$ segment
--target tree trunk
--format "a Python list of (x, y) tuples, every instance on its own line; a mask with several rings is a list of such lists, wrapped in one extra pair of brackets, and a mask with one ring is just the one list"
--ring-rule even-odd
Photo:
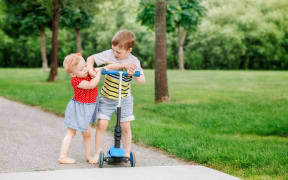
[(44, 29), (42, 29), (40, 30), (41, 34), (41, 53), (42, 63), (42, 67), (43, 71), (48, 71), (48, 63), (46, 51), (46, 44), (45, 33)]
[(156, 0), (156, 4), (155, 23), (155, 72), (155, 101), (156, 103), (161, 102), (170, 101), (168, 90), (167, 75), (166, 68), (167, 64), (166, 59), (166, 10), (166, 4), (165, 0)]
[(48, 80), (50, 81), (54, 81), (57, 80), (57, 75), (58, 75), (57, 71), (58, 65), (58, 36), (59, 18), (59, 11), (60, 13), (59, 1), (57, 0), (53, 0), (53, 26), (52, 45), (51, 62), (50, 75)]
[(184, 54), (183, 51), (184, 53), (183, 49), (185, 38), (186, 38), (187, 30), (186, 31), (185, 27), (181, 36), (181, 31), (180, 26), (177, 27), (178, 35), (178, 52), (179, 64), (179, 68), (182, 72), (183, 71), (185, 70), (184, 65), (184, 57), (183, 59)]
[(82, 49), (81, 42), (80, 29), (76, 28), (75, 27), (76, 36), (77, 48), (77, 52), (80, 53), (81, 53)]

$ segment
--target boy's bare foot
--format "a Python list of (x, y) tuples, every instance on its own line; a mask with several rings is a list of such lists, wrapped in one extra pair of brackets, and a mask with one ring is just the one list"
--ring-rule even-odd
[(89, 161), (90, 164), (97, 164), (98, 162), (99, 155), (96, 155), (92, 157)]
[(63, 157), (65, 158), (59, 158), (58, 161), (59, 164), (73, 164), (77, 161), (76, 160), (68, 157)]

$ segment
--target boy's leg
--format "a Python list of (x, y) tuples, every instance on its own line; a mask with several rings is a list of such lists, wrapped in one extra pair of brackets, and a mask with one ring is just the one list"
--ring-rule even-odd
[(95, 136), (95, 153), (93, 157), (91, 158), (90, 163), (94, 164), (98, 163), (98, 160), (102, 145), (103, 145), (103, 143), (105, 132), (108, 126), (109, 122), (108, 120), (103, 119), (99, 119), (97, 124)]
[(123, 138), (122, 137), (123, 146), (125, 150), (125, 156), (128, 157), (130, 156), (131, 144), (132, 139), (132, 135), (130, 126), (130, 122), (129, 121), (127, 122), (122, 122), (120, 123), (122, 128), (122, 132)]
[(61, 150), (60, 152), (60, 156), (58, 160), (59, 163), (62, 164), (72, 164), (76, 162), (74, 159), (68, 157), (68, 153), (71, 142), (76, 133), (76, 130), (74, 130), (70, 128), (69, 129), (68, 127), (67, 132), (62, 142)]
[(125, 98), (124, 98), (122, 102), (121, 115), (121, 122), (120, 124), (122, 128), (122, 139), (123, 147), (125, 150), (125, 156), (128, 157), (130, 156), (131, 147), (132, 137), (131, 129), (130, 125), (130, 121), (136, 120), (135, 119), (133, 112), (133, 96), (129, 96)]
[(84, 147), (85, 151), (85, 156), (87, 161), (89, 162), (91, 158), (91, 124), (90, 124), (87, 131), (86, 132), (82, 132), (83, 140)]

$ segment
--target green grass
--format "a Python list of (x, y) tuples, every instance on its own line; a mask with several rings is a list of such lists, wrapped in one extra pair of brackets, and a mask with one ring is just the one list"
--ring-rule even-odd
[[(133, 84), (132, 92), (134, 96), (136, 121), (132, 122), (133, 139), (137, 142), (142, 142), (148, 145), (156, 147), (187, 161), (192, 161), (246, 179), (288, 179), (288, 90), (288, 73), (279, 71), (188, 71), (182, 72), (176, 71), (168, 71), (169, 91), (171, 98), (171, 103), (154, 104), (154, 74), (152, 70), (145, 70), (147, 83), (143, 85)], [(49, 73), (44, 73), (39, 69), (0, 69), (0, 95), (35, 106), (40, 106), (47, 110), (63, 115), (67, 104), (73, 93), (70, 84), (70, 77), (64, 73), (62, 69), (59, 70), (59, 81), (51, 83), (46, 81)]]

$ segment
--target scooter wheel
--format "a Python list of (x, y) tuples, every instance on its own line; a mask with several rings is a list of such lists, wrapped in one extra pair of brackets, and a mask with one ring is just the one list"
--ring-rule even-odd
[(130, 159), (129, 159), (131, 167), (135, 167), (136, 162), (136, 158), (134, 153), (132, 152), (130, 152)]
[(98, 159), (99, 163), (99, 168), (102, 168), (103, 167), (104, 159), (104, 153), (102, 152), (100, 152), (99, 157), (99, 161)]

